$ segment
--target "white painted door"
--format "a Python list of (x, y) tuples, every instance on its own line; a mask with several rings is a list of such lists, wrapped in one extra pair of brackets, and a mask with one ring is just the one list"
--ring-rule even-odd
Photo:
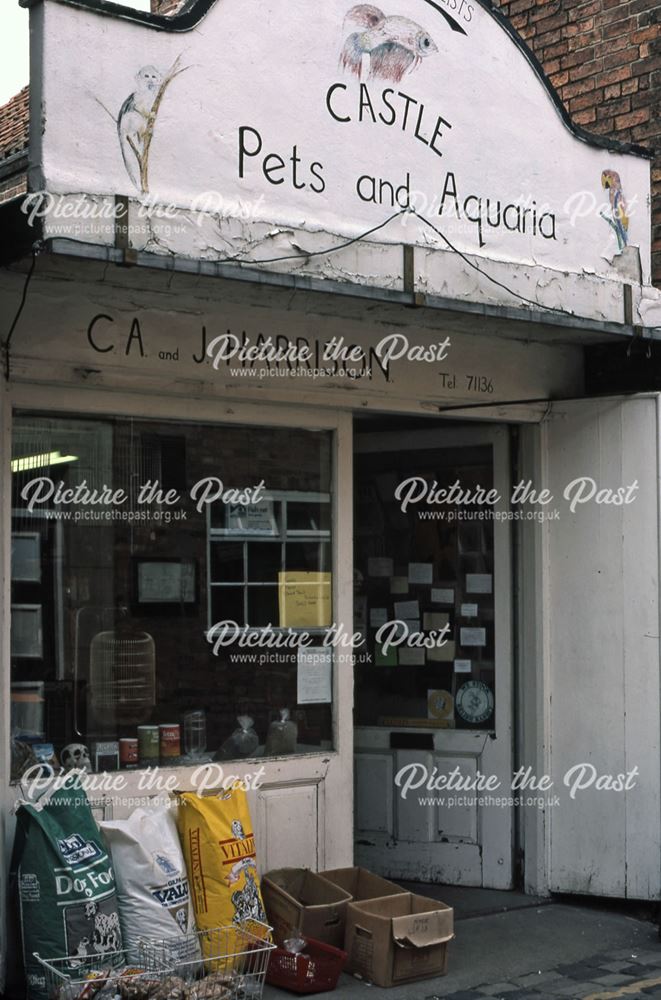
[[(508, 431), (505, 427), (448, 428), (356, 435), (356, 618), (363, 616), (369, 641), (365, 655), (379, 662), (357, 664), (355, 707), (356, 729), (356, 861), (392, 878), (506, 889), (512, 886), (513, 809), (510, 803), (513, 756), (510, 521), (490, 517), (487, 510), (508, 511), (510, 497)], [(407, 653), (393, 665), (391, 650), (384, 656), (375, 625), (385, 617), (417, 613), (421, 627), (448, 624), (455, 647), (442, 653), (426, 651), (424, 664)], [(419, 517), (429, 506), (409, 504), (406, 518), (392, 492), (398, 483), (417, 476), (449, 486), (457, 479), (468, 488), (487, 483), (503, 498), (497, 503), (434, 507), (438, 514)], [(488, 516), (447, 521), (442, 509), (477, 513), (481, 508)], [(434, 779), (454, 774), (455, 788), (434, 787)], [(480, 775), (491, 778), (492, 790), (476, 787)]]
[[(547, 536), (548, 682), (550, 768), (561, 805), (550, 810), (550, 886), (551, 891), (658, 900), (661, 880), (661, 776), (659, 756), (661, 705), (659, 686), (659, 437), (661, 396), (555, 403), (544, 426), (548, 488), (554, 495), (562, 517), (548, 522)], [(607, 504), (608, 492), (626, 489), (631, 503)], [(575, 481), (583, 479), (582, 501), (570, 506), (570, 498), (579, 496)], [(617, 787), (617, 775), (626, 775), (626, 785)], [(602, 500), (599, 504), (589, 480), (593, 480)]]

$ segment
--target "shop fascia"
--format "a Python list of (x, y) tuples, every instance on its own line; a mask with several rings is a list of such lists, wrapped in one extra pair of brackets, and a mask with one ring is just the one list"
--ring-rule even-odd
[[(632, 322), (648, 326), (661, 309), (658, 294), (650, 288), (649, 163), (643, 150), (591, 138), (562, 118), (558, 97), (506, 24), (489, 9), (476, 4), (470, 21), (448, 30), (447, 12), (426, 0), (409, 0), (405, 16), (390, 17), (369, 6), (334, 0), (315, 13), (314, 26), (299, 5), (273, 0), (266, 4), (198, 3), (168, 30), (142, 13), (118, 17), (89, 0), (40, 0), (49, 15), (35, 23), (36, 32), (47, 30), (49, 43), (31, 89), (35, 118), (44, 101), (68, 114), (48, 114), (33, 169), (34, 191), (23, 207), (29, 223), (40, 225), (48, 246), (74, 255), (226, 276), (248, 269), (257, 281), (316, 281), (325, 288), (368, 285), (385, 296), (403, 293), (419, 301), (453, 300), (546, 315), (550, 321), (571, 312), (575, 317), (622, 325), (625, 319), (625, 284), (631, 288)], [(239, 48), (225, 41), (246, 35), (252, 38), (250, 70)], [(75, 65), (64, 57), (72, 37), (87, 38)], [(116, 53), (110, 73), (99, 73), (99, 53)], [(284, 35), (290, 40), (275, 61), (272, 39)]]

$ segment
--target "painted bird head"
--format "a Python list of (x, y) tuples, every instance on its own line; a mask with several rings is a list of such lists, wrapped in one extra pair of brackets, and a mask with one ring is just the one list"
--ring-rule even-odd
[(141, 67), (136, 76), (136, 82), (139, 90), (143, 91), (156, 92), (161, 84), (162, 79), (162, 75), (158, 69), (152, 65)]
[(603, 170), (601, 178), (602, 187), (610, 191), (617, 191), (622, 189), (621, 179), (618, 172), (611, 170)]

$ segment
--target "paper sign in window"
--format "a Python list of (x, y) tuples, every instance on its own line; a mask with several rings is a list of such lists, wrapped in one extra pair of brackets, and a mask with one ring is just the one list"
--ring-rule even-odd
[(483, 628), (460, 628), (460, 645), (463, 647), (482, 647), (486, 646), (486, 630)]
[(226, 531), (232, 534), (253, 534), (273, 536), (278, 533), (277, 523), (275, 519), (273, 499), (263, 499), (257, 504), (250, 505), (244, 504), (228, 504), (226, 514), (227, 518)]
[(423, 618), (423, 627), (425, 631), (432, 630), (440, 630), (449, 624), (449, 614), (445, 612), (425, 612)]
[(431, 584), (433, 579), (433, 565), (430, 563), (409, 563), (408, 570), (408, 578), (410, 583), (419, 584)]
[(323, 628), (331, 625), (331, 574), (326, 572), (313, 572), (291, 571), (278, 573), (279, 607), (280, 627), (305, 628)]
[(454, 641), (450, 640), (439, 646), (435, 646), (427, 650), (427, 660), (434, 662), (449, 662), (455, 659), (456, 646)]
[(466, 593), (475, 594), (491, 594), (493, 587), (493, 579), (491, 574), (467, 574), (466, 579)]
[(415, 619), (419, 618), (420, 614), (419, 601), (405, 601), (403, 602), (394, 602), (394, 609), (395, 617), (400, 620)]
[(432, 603), (449, 604), (454, 604), (455, 598), (455, 593), (454, 589), (448, 588), (432, 588), (431, 593), (431, 599)]
[(299, 649), (297, 656), (297, 704), (313, 704), (332, 703), (332, 649), (321, 647), (310, 647), (305, 649)]

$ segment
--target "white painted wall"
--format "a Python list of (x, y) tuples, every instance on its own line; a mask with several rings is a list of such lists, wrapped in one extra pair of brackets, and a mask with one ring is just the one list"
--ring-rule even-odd
[(550, 719), (550, 764), (559, 787), (567, 770), (582, 761), (594, 765), (599, 774), (625, 773), (639, 767), (634, 787), (626, 793), (586, 790), (572, 800), (563, 788), (560, 805), (549, 810), (551, 856), (550, 887), (553, 891), (651, 899), (658, 899), (661, 865), (660, 788), (659, 747), (661, 710), (659, 692), (659, 520), (658, 397), (627, 400), (618, 399), (555, 405), (547, 427), (548, 486), (557, 497), (574, 477), (591, 476), (602, 486), (617, 487), (638, 481), (637, 499), (631, 505), (618, 507), (585, 505), (573, 515), (563, 506), (561, 519), (548, 524), (547, 539), (548, 577), (546, 600)]
[[(33, 8), (32, 115), (44, 122), (43, 134), (33, 136), (31, 186), (63, 197), (67, 218), (51, 210), (46, 233), (95, 243), (112, 241), (112, 226), (104, 219), (117, 193), (131, 197), (131, 246), (205, 260), (243, 260), (271, 268), (271, 259), (288, 256), (281, 268), (383, 287), (397, 287), (400, 268), (387, 251), (394, 244), (412, 244), (424, 249), (415, 268), (420, 291), (521, 305), (521, 299), (584, 315), (622, 320), (622, 309), (605, 309), (608, 293), (589, 282), (597, 274), (621, 289), (622, 281), (647, 284), (650, 272), (649, 161), (589, 145), (570, 133), (541, 78), (493, 14), (477, 0), (454, 14), (465, 34), (450, 29), (438, 7), (425, 0), (402, 0), (384, 10), (383, 38), (397, 38), (404, 52), (427, 36), (438, 50), (412, 64), (399, 81), (374, 74), (375, 57), (365, 54), (360, 78), (339, 59), (350, 36), (366, 49), (372, 36), (348, 18), (352, 0), (332, 0), (311, 10), (308, 0), (229, 0), (217, 3), (192, 31), (167, 32), (56, 0), (45, 0)], [(130, 111), (119, 112), (128, 97), (149, 108), (138, 73), (148, 67), (158, 83), (177, 61), (183, 71), (168, 84), (157, 114), (149, 156), (148, 193), (152, 204), (173, 206), (170, 219), (138, 209), (145, 200), (127, 133)], [(443, 233), (412, 216), (392, 220), (373, 237), (382, 246), (369, 265), (359, 250), (327, 255), (344, 238), (361, 237), (410, 202)], [(602, 186), (603, 171), (618, 173), (630, 220), (627, 252), (619, 257), (608, 192)], [(70, 218), (77, 202), (103, 216)], [(401, 192), (394, 206), (383, 180)], [(580, 276), (582, 283), (568, 293), (569, 276)], [(373, 179), (380, 193), (374, 201), (368, 192)], [(484, 269), (506, 289), (479, 275)], [(453, 247), (470, 257), (470, 264), (456, 255)]]

